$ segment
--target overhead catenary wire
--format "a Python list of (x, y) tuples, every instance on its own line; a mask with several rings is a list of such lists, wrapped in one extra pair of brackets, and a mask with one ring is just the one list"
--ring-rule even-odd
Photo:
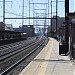
[[(17, 14), (9, 11), (6, 9), (5, 8), (6, 12), (5, 13), (13, 14), (14, 15), (23, 17), (22, 16), (22, 15)], [(24, 17), (26, 17), (25, 15)]]

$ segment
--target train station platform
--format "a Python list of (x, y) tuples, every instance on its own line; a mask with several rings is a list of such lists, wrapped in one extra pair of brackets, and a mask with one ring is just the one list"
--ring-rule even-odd
[(25, 69), (23, 69), (23, 71), (18, 75), (75, 75), (75, 71), (74, 67), (68, 57), (69, 56), (60, 56), (59, 53), (59, 41), (58, 43), (55, 39), (51, 38), (50, 38), (48, 43), (42, 50), (34, 59), (35, 60), (33, 60), (29, 63)]

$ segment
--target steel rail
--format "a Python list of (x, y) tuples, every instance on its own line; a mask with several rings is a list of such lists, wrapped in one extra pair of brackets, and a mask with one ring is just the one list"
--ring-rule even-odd
[[(19, 52), (21, 48), (21, 52), (25, 47), (25, 49), (31, 44), (35, 42), (36, 40), (37, 42), (36, 38), (35, 40), (31, 40), (27, 43), (25, 45), (25, 43), (21, 45), (14, 47), (13, 47), (9, 49), (8, 48), (6, 52), (6, 48), (4, 51), (1, 52), (0, 50), (0, 61), (3, 59), (8, 58), (6, 57), (10, 56), (15, 53)], [(10, 51), (10, 49), (11, 49), (11, 50)], [(27, 45), (28, 45), (28, 46), (27, 46)]]
[(33, 43), (32, 41), (32, 44), (27, 45), (29, 46), (24, 47), (21, 49), (15, 50), (17, 51), (12, 51), (6, 54), (2, 55), (2, 58), (0, 55), (0, 62), (16, 54), (23, 51), (23, 50), (28, 48), (36, 44), (37, 42), (38, 44), (38, 41)]
[(0, 75), (6, 75), (4, 74), (8, 73), (8, 71), (12, 70), (12, 68), (16, 67), (16, 66), (29, 56), (41, 46), (44, 42), (44, 40), (38, 45), (40, 46), (38, 46), (30, 52), (24, 56), (24, 57), (19, 60), (14, 64), (12, 65), (8, 68), (2, 72), (1, 71)]

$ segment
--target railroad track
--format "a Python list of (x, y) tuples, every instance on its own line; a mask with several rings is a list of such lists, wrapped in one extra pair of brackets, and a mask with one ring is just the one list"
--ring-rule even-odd
[[(34, 42), (22, 48), (16, 50), (12, 52), (10, 52), (1, 56), (0, 61), (0, 75), (4, 75), (13, 68), (26, 58), (34, 52), (34, 51), (40, 47), (43, 42), (44, 42), (43, 37), (38, 38), (35, 42)], [(13, 49), (14, 49), (14, 48), (13, 47)]]
[(25, 41), (17, 42), (19, 43), (14, 43), (12, 47), (10, 45), (8, 48), (2, 49), (0, 51), (0, 57), (10, 53), (18, 50), (19, 49), (20, 49), (36, 41), (35, 37), (34, 39), (29, 40)]
[[(35, 39), (31, 39), (33, 40), (28, 40), (27, 44), (26, 42), (23, 42), (21, 45), (19, 42), (19, 45), (13, 47), (7, 48), (3, 50), (0, 51), (0, 62), (4, 60), (10, 56), (11, 56), (23, 50), (23, 46), (25, 49), (27, 48), (32, 45), (29, 45), (33, 43), (37, 40)], [(27, 47), (27, 45), (28, 45), (28, 46)], [(21, 48), (22, 48), (22, 49), (21, 50)]]
[(18, 42), (5, 45), (1, 46), (0, 47), (0, 51), (5, 49), (8, 48), (19, 45), (25, 43), (27, 43), (36, 39), (37, 38), (30, 38), (32, 39), (25, 40)]

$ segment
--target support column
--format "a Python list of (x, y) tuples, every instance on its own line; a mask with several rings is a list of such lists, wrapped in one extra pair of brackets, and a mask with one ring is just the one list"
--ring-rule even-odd
[[(51, 38), (52, 36), (52, 18), (51, 20)], [(51, 1), (51, 19), (52, 17), (52, 0)]]
[(57, 18), (58, 12), (58, 0), (56, 0), (56, 37), (58, 41), (58, 29), (57, 31), (58, 23), (58, 16)]
[(3, 0), (3, 22), (5, 25), (5, 0)]
[(65, 0), (65, 23), (66, 21), (65, 26), (65, 42), (67, 47), (67, 51), (68, 51), (69, 45), (69, 25), (68, 27), (69, 23), (69, 19), (67, 15), (69, 12), (69, 0)]

